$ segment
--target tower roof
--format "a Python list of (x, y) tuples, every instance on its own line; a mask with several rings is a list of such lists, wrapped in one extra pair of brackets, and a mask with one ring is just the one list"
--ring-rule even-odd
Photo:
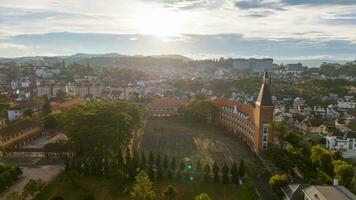
[(256, 103), (257, 105), (264, 106), (273, 106), (271, 95), (271, 93), (268, 84), (268, 72), (265, 72), (263, 78), (263, 83), (260, 90)]

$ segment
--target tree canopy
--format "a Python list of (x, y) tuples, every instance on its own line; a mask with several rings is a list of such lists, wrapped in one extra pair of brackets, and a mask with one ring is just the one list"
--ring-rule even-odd
[(123, 102), (93, 102), (85, 105), (71, 108), (62, 114), (60, 118), (60, 123), (65, 132), (70, 139), (72, 143), (73, 148), (77, 154), (79, 156), (86, 159), (93, 159), (97, 160), (117, 158), (123, 152), (127, 145), (131, 136), (132, 131), (141, 124), (140, 110), (137, 105), (133, 103)]

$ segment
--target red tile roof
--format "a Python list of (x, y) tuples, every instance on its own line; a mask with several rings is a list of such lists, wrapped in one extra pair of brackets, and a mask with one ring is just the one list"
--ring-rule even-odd
[(223, 98), (219, 97), (217, 97), (213, 99), (213, 101), (214, 105), (219, 106), (228, 106), (234, 108), (236, 105), (236, 107), (238, 111), (243, 113), (249, 116), (252, 122), (254, 122), (254, 108), (252, 105), (248, 104), (244, 104), (236, 101)]
[(169, 99), (163, 98), (161, 99), (155, 99), (153, 100), (149, 103), (149, 107), (177, 107), (181, 106), (187, 102), (188, 101), (177, 99)]

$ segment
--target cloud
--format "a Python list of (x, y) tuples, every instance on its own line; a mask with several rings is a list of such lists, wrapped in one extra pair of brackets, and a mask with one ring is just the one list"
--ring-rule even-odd
[(4, 50), (8, 49), (23, 50), (30, 49), (30, 47), (20, 44), (8, 43), (0, 43), (0, 49), (6, 49)]
[(235, 6), (242, 10), (257, 9), (263, 8), (264, 9), (279, 10), (283, 10), (279, 1), (263, 0), (244, 0), (240, 1), (236, 1), (235, 3)]

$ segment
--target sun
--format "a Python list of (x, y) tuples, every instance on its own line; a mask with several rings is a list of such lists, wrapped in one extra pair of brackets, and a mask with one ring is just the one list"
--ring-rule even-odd
[(135, 26), (135, 28), (139, 30), (140, 33), (145, 34), (161, 36), (171, 36), (178, 35), (181, 33), (182, 29), (182, 21), (180, 16), (179, 13), (167, 10), (166, 10), (162, 8), (158, 9), (154, 9), (152, 10), (148, 9), (139, 11), (136, 15)]

